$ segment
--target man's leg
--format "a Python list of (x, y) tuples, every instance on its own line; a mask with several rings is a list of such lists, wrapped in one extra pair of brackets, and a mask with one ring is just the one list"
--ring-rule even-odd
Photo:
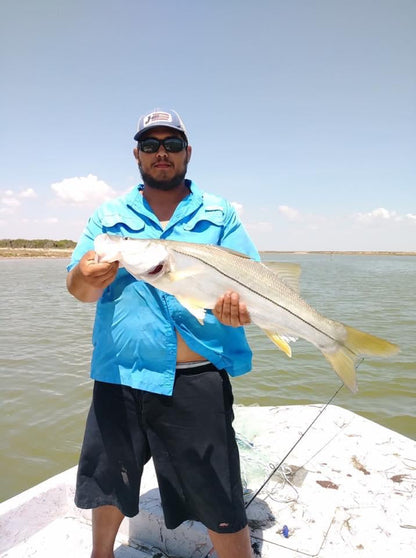
[(219, 533), (209, 530), (208, 531), (215, 550), (219, 558), (253, 558), (248, 525), (244, 528), (236, 533)]
[(75, 500), (76, 505), (83, 509), (92, 509), (93, 537), (92, 558), (114, 558), (113, 550), (115, 538), (124, 515), (134, 516), (138, 511), (140, 480), (144, 465), (150, 457), (150, 453), (146, 437), (140, 425), (140, 391), (128, 387), (95, 381), (93, 399), (88, 417), (78, 470)]
[(113, 550), (116, 536), (122, 520), (123, 520), (124, 516), (116, 506), (105, 505), (92, 509), (92, 524), (93, 548), (91, 558), (114, 558)]

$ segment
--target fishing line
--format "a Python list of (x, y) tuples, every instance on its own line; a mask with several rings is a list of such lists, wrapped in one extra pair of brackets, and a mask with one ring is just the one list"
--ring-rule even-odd
[(248, 507), (263, 489), (273, 476), (278, 470), (282, 465), (295, 448), (300, 442), (315, 423), (322, 414), (335, 398), (343, 387), (345, 384), (341, 384), (336, 390), (314, 419), (303, 433), (295, 443), (281, 460), (273, 469), (267, 478), (250, 499), (245, 505), (246, 510)]
[[(248, 507), (263, 489), (273, 476), (279, 469), (288, 457), (323, 413), (326, 409), (332, 402), (341, 390), (345, 384), (341, 383), (341, 384), (335, 391), (328, 401), (325, 404), (307, 428), (278, 464), (274, 467), (272, 471), (262, 485), (258, 489), (251, 498), (245, 505), (245, 509), (249, 508)], [(214, 547), (212, 547), (205, 556), (204, 558), (212, 558), (214, 551)]]

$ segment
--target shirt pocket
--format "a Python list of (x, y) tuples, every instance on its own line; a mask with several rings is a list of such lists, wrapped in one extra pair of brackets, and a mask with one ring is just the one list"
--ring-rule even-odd
[[(199, 212), (183, 225), (183, 229), (185, 233), (191, 233), (193, 237), (192, 242), (197, 242), (213, 244), (217, 244), (221, 236), (225, 218), (224, 210), (220, 207), (217, 208), (207, 209), (203, 212)], [(200, 240), (195, 239), (194, 234), (200, 235)]]
[(126, 236), (131, 237), (142, 232), (145, 227), (145, 222), (139, 217), (128, 217), (115, 213), (103, 215), (102, 220), (101, 219), (103, 231), (105, 233), (121, 236)]

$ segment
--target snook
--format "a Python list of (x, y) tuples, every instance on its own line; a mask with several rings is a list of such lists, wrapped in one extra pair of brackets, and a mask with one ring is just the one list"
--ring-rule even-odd
[(290, 342), (302, 338), (316, 346), (330, 363), (337, 374), (351, 391), (357, 392), (355, 365), (358, 359), (365, 355), (384, 357), (395, 354), (399, 349), (396, 345), (343, 324), (324, 317), (301, 298), (298, 291), (300, 268), (293, 264), (277, 264), (273, 271), (263, 264), (252, 260), (243, 255), (218, 246), (165, 240), (123, 238), (104, 234), (95, 239), (95, 249), (98, 261), (118, 261), (136, 278), (147, 282), (161, 290), (173, 295), (200, 321), (204, 319), (205, 309), (213, 309), (219, 296), (228, 291), (237, 292), (246, 304), (252, 321), (263, 330), (275, 344), (289, 356), (291, 356)]

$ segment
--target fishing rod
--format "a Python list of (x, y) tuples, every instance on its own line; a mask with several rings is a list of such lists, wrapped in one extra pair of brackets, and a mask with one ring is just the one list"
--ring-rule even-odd
[[(263, 489), (273, 476), (279, 469), (292, 452), (323, 413), (326, 409), (332, 402), (341, 390), (345, 384), (341, 383), (341, 384), (335, 391), (316, 416), (307, 428), (301, 435), (295, 443), (289, 450), (276, 466), (274, 466), (272, 471), (267, 478), (250, 499), (245, 505), (245, 510), (249, 506)], [(212, 558), (214, 551), (214, 547), (212, 547), (204, 557), (205, 558)]]

